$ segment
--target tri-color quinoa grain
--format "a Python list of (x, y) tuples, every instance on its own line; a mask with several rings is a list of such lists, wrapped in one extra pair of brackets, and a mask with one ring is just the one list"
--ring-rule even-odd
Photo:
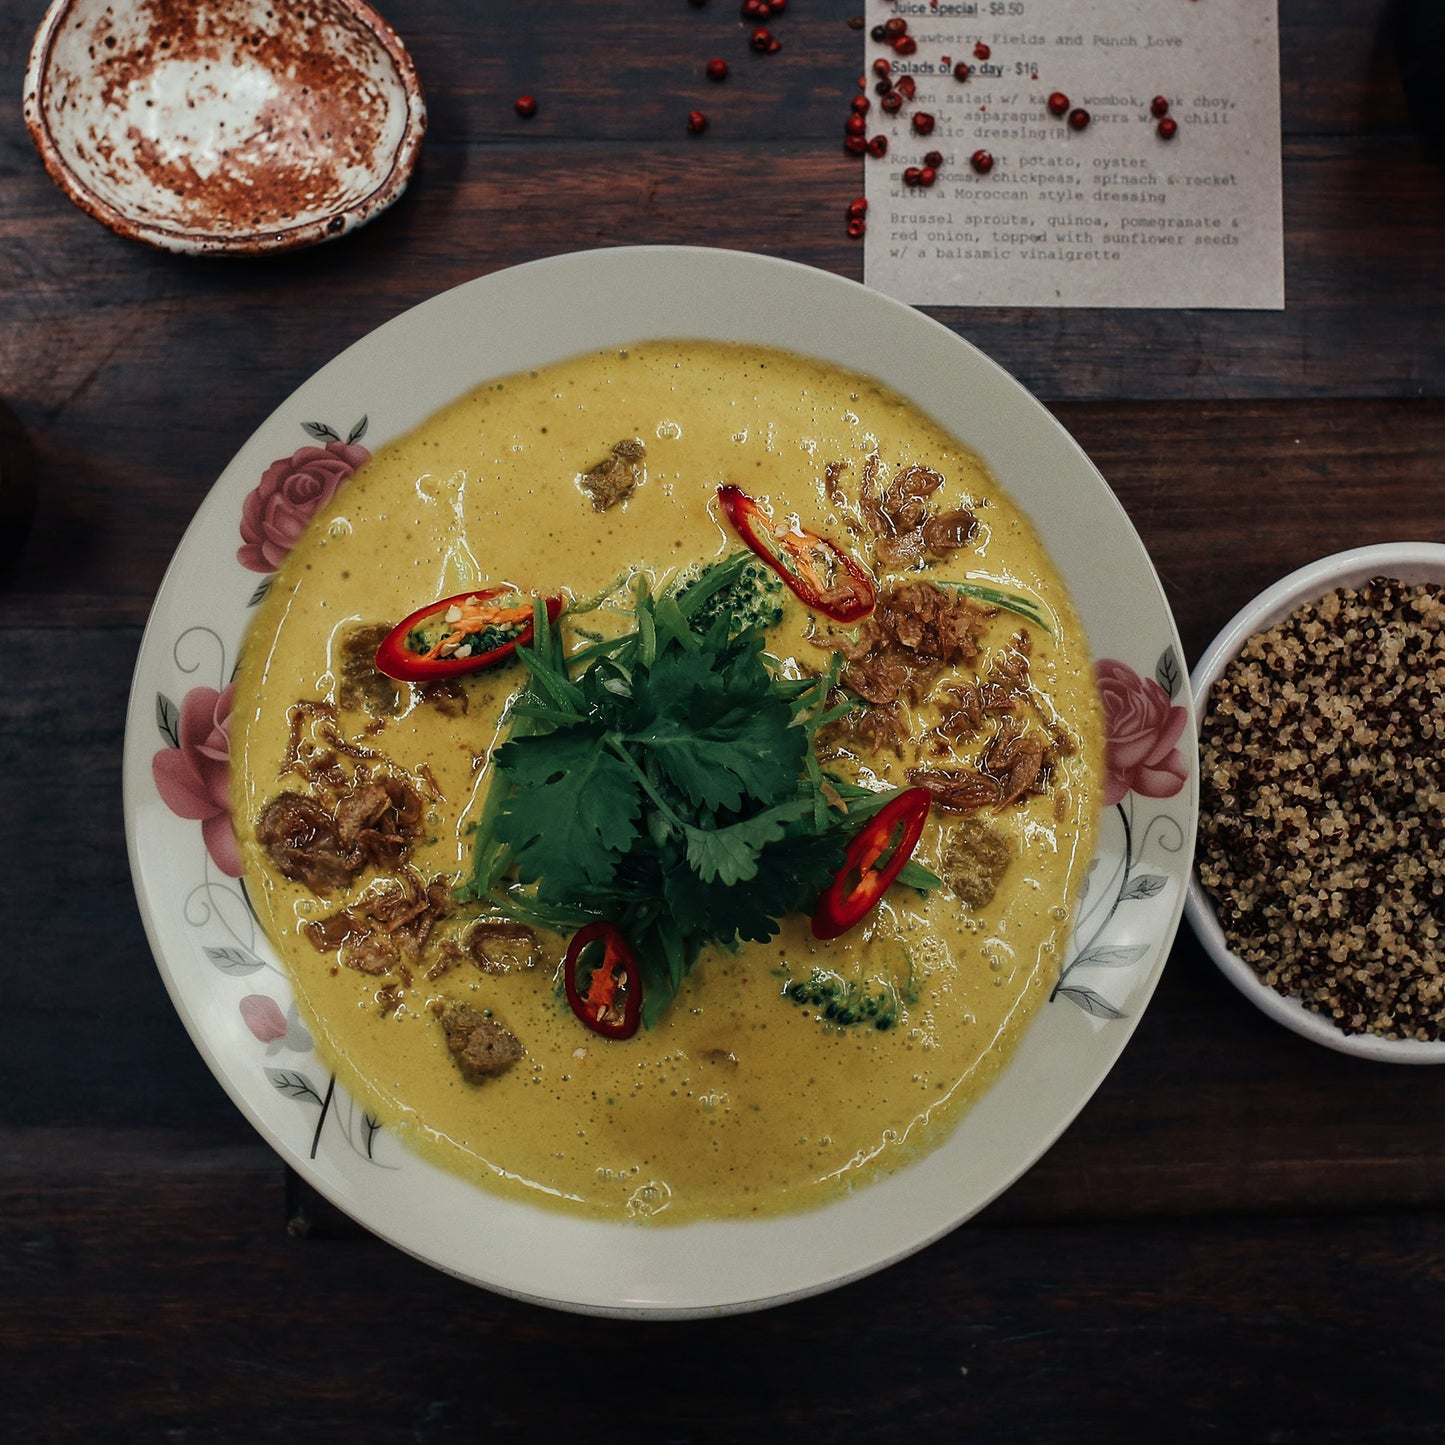
[(1333, 1020), (1345, 1032), (1435, 1041), (1445, 1036), (1445, 598), (1437, 584), (1410, 585), (1378, 577), (1355, 590), (1341, 589), (1252, 638), (1211, 689), (1201, 729), (1201, 824), (1198, 869), (1200, 881), (1214, 899), (1227, 943), (1267, 984)]

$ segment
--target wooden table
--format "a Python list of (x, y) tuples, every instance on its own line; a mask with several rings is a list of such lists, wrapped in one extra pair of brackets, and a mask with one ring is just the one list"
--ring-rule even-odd
[[(432, 1272), (289, 1187), (285, 1170), (219, 1090), (169, 1004), (139, 925), (124, 851), (119, 779), (126, 691), (143, 624), (166, 563), (204, 493), (254, 426), (333, 353), (415, 302), (483, 272), (580, 247), (673, 242), (752, 248), (862, 278), (862, 252), (843, 224), (863, 166), (838, 143), (862, 48), (849, 0), (794, 0), (775, 57), (751, 57), (734, 6), (568, 0), (506, 6), (394, 0), (384, 6), (425, 77), (432, 123), (413, 185), (395, 209), (336, 245), (248, 264), (175, 258), (118, 239), (73, 208), (47, 180), (24, 132), (17, 101), (40, 1), (3, 0), (0, 25), (0, 391), (33, 449), (39, 504), (33, 529), (0, 594), (0, 913), (8, 944), (0, 1038), (0, 1349), (0, 1428), (10, 1440), (741, 1440), (1414, 1442), (1445, 1437), (1445, 1071), (1369, 1065), (1312, 1046), (1270, 1024), (1224, 982), (1183, 927), (1155, 1000), (1121, 1062), (1057, 1147), (983, 1215), (913, 1259), (837, 1293), (759, 1315), (677, 1326), (596, 1321), (513, 1303)], [(1058, 413), (1112, 483), (1158, 565), (1191, 661), (1246, 597), (1295, 566), (1351, 543), (1445, 536), (1445, 171), (1408, 123), (1390, 44), (1387, 0), (1281, 0), (1286, 310), (1273, 312), (938, 310), (933, 314), (997, 358)], [(683, 131), (712, 53), (736, 61), (706, 138)], [(511, 100), (534, 92), (541, 113), (519, 122)]]

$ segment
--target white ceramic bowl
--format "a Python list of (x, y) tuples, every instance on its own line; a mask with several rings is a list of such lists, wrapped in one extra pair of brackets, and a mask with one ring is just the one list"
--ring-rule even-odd
[[(479, 279), (416, 307), (357, 343), (303, 384), (244, 444), (199, 511), (162, 583), (138, 657), (127, 724), (124, 777), (127, 836), (140, 908), (165, 984), (196, 1045), (240, 1109), (308, 1183), (376, 1233), (442, 1269), (500, 1292), (580, 1311), (654, 1318), (708, 1315), (773, 1305), (853, 1280), (921, 1248), (967, 1219), (1025, 1171), (1067, 1127), (1118, 1058), (1154, 990), (1181, 915), (1197, 819), (1197, 757), (1182, 652), (1165, 597), (1139, 537), (1098, 471), (1048, 412), (984, 355), (920, 312), (837, 276), (774, 258), (703, 248), (638, 247), (557, 256)], [(964, 438), (1032, 518), (1067, 583), (1099, 666), (1105, 702), (1148, 750), (1150, 769), (1114, 780), (1063, 975), (1002, 1075), (932, 1153), (812, 1213), (667, 1226), (577, 1218), (483, 1191), (410, 1153), (335, 1086), (296, 1013), (289, 980), (245, 903), (225, 812), (228, 749), (226, 687), (254, 605), (276, 564), (257, 544), (258, 498), (281, 496), (286, 477), (320, 485), (478, 384), (566, 357), (664, 336), (782, 347), (874, 374)]]
[[(1359, 547), (1328, 556), (1288, 574), (1240, 610), (1207, 649), (1190, 675), (1196, 713), (1202, 722), (1206, 714), (1210, 689), (1251, 636), (1283, 620), (1300, 606), (1319, 601), (1337, 588), (1355, 586), (1381, 575), (1409, 583), (1437, 582), (1445, 586), (1445, 545), (1423, 542), (1402, 542)], [(1200, 942), (1227, 978), (1265, 1014), (1303, 1037), (1338, 1051), (1366, 1059), (1411, 1064), (1445, 1063), (1445, 1041), (1391, 1040), (1372, 1034), (1346, 1034), (1324, 1015), (1306, 1008), (1298, 997), (1284, 995), (1263, 981), (1253, 968), (1228, 948), (1211, 899), (1194, 874), (1189, 885), (1185, 911)]]
[(117, 5), (105, 0), (54, 0), (36, 33), (25, 80), (24, 113), (32, 138), (51, 177), (79, 207), (121, 235), (178, 252), (251, 254), (292, 249), (343, 235), (394, 202), (408, 183), (425, 127), (425, 109), (414, 65), (397, 35), (364, 0), (320, 0), (305, 6), (274, 5), (266, 0), (195, 0), (183, 5)]

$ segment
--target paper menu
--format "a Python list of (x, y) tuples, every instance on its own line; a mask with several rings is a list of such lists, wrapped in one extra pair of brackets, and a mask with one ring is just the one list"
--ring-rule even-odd
[[(914, 305), (1283, 308), (1283, 279), (1277, 14), (1270, 0), (867, 0), (865, 35), (869, 135), (887, 137), (887, 155), (864, 157), (866, 185), (865, 281), (874, 288)], [(892, 83), (911, 75), (916, 92), (891, 114), (883, 109), (872, 65), (886, 58)], [(905, 168), (922, 166), (929, 151), (943, 156), (932, 186), (904, 184)], [(915, 50), (873, 38), (874, 29), (904, 20)], [(926, 134), (913, 125), (920, 112), (935, 123)], [(1150, 109), (1155, 96), (1169, 102), (1164, 117)]]

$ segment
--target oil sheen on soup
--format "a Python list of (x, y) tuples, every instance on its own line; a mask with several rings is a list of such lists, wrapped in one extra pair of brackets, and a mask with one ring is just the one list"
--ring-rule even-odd
[[(233, 808), (251, 890), (323, 1055), (362, 1104), (414, 1149), (492, 1190), (595, 1216), (676, 1221), (810, 1208), (928, 1150), (998, 1074), (1057, 977), (1077, 884), (1093, 850), (1102, 747), (1090, 657), (1067, 595), (1028, 522), (965, 445), (876, 381), (792, 354), (704, 342), (658, 340), (487, 383), (375, 454), (315, 520), (276, 575), (244, 645), (234, 716)], [(525, 668), (516, 660), (442, 684), (395, 682), (373, 668), (377, 638), (423, 604), (496, 585), (567, 601), (558, 623), (566, 648), (587, 646), (642, 574), (654, 594), (742, 546), (717, 502), (724, 483), (840, 545), (872, 579), (880, 601), (873, 618), (848, 627), (810, 610), (789, 591), (766, 646), (784, 675), (806, 679), (838, 661), (841, 697), (857, 705), (816, 735), (823, 774), (878, 789), (923, 784), (935, 795), (914, 859), (943, 881), (928, 892), (895, 882), (863, 922), (830, 943), (815, 939), (806, 913), (788, 915), (771, 941), (705, 948), (662, 1019), (622, 1040), (598, 1036), (575, 1018), (557, 978), (568, 936), (490, 916), (454, 891), (471, 873), (475, 826)], [(331, 842), (314, 870), (292, 867), (258, 821), (281, 794)], [(448, 1020), (484, 1018), (502, 1047), (465, 1072), (448, 1041)]]

